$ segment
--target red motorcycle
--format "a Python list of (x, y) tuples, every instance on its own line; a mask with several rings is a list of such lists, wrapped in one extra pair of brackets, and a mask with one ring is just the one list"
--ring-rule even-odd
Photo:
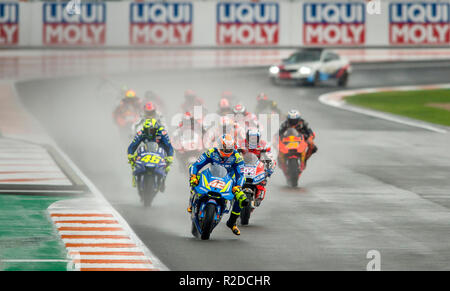
[[(267, 177), (264, 164), (258, 158), (255, 154), (251, 153), (244, 154), (244, 163), (245, 165), (243, 170), (245, 178), (245, 182), (242, 188), (247, 197), (250, 201), (249, 205), (241, 210), (240, 219), (242, 225), (248, 225), (251, 214), (255, 208), (260, 206), (262, 200), (264, 199), (265, 193), (264, 187), (261, 185), (265, 182)], [(258, 198), (256, 196), (259, 190), (261, 192)]]
[(290, 127), (283, 136), (280, 137), (279, 144), (279, 150), (278, 163), (280, 167), (283, 171), (287, 179), (288, 183), (291, 187), (297, 187), (299, 179), (301, 175), (305, 168), (306, 153), (308, 148), (308, 145), (305, 140), (303, 135), (298, 132), (294, 129)]

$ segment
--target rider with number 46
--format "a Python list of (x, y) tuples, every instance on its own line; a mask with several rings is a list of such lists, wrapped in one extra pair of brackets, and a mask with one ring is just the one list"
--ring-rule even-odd
[[(235, 196), (231, 215), (226, 224), (232, 231), (236, 235), (240, 235), (240, 231), (236, 224), (237, 219), (240, 215), (241, 209), (249, 205), (249, 201), (242, 190), (242, 188), (245, 179), (243, 173), (244, 161), (242, 157), (235, 148), (235, 143), (233, 137), (228, 134), (224, 134), (219, 139), (218, 147), (212, 148), (202, 154), (196, 162), (191, 165), (189, 169), (191, 177), (190, 178), (190, 183), (191, 187), (196, 187), (199, 183), (198, 174), (200, 170), (209, 164), (223, 166), (228, 172), (233, 174), (233, 178), (235, 181), (235, 185), (232, 190), (232, 192)], [(193, 196), (192, 194), (189, 203), (188, 212), (191, 213), (192, 209)]]
[[(174, 151), (169, 138), (167, 132), (164, 127), (160, 125), (155, 118), (145, 120), (142, 130), (138, 132), (131, 143), (128, 148), (128, 159), (134, 171), (135, 160), (137, 155), (135, 152), (140, 144), (150, 142), (155, 142), (164, 149), (167, 155), (165, 158), (165, 161), (167, 165), (165, 169), (166, 173), (168, 173), (170, 169), (170, 165), (172, 164)], [(132, 175), (132, 183), (133, 187), (136, 187), (136, 182), (135, 177), (136, 176)], [(164, 192), (165, 188), (165, 178), (159, 191)]]

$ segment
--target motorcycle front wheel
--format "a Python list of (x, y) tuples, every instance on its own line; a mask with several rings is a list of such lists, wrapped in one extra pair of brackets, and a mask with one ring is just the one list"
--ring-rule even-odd
[(288, 181), (291, 187), (297, 187), (298, 185), (298, 180), (300, 172), (299, 173), (299, 168), (298, 159), (290, 159), (287, 161), (288, 165), (287, 164), (288, 172)]
[(155, 177), (152, 175), (146, 175), (142, 178), (144, 179), (143, 184), (144, 182), (143, 197), (144, 207), (148, 208), (149, 207), (151, 206), (152, 202), (156, 195), (157, 191)]
[(205, 216), (202, 225), (202, 230), (201, 239), (204, 240), (208, 240), (213, 229), (215, 214), (216, 216), (216, 209), (215, 205), (211, 204), (207, 204), (204, 211), (205, 212)]

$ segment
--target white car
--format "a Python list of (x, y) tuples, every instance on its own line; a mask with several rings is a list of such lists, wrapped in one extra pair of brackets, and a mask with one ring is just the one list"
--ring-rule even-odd
[(269, 75), (273, 83), (277, 84), (279, 80), (294, 80), (302, 84), (307, 84), (316, 85), (323, 81), (332, 80), (336, 80), (338, 86), (346, 86), (352, 69), (348, 60), (340, 56), (336, 53), (327, 49), (313, 48), (305, 48), (294, 53), (287, 58), (282, 60), (282, 63), (278, 65), (272, 65), (269, 69)]

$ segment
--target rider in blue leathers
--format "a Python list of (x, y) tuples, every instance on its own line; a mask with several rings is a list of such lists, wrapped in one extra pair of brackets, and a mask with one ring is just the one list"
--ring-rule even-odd
[[(136, 156), (135, 152), (141, 142), (155, 142), (164, 149), (167, 155), (165, 158), (167, 164), (166, 168), (166, 172), (169, 172), (171, 163), (172, 165), (174, 151), (169, 138), (167, 132), (163, 126), (160, 126), (157, 120), (153, 118), (145, 120), (142, 130), (138, 132), (131, 143), (128, 148), (128, 159), (134, 171), (134, 164)], [(165, 178), (159, 191), (164, 192), (165, 188)], [(132, 183), (134, 188), (136, 187), (135, 176), (132, 174), (133, 178)]]
[[(233, 178), (235, 181), (235, 185), (232, 190), (236, 200), (233, 206), (229, 220), (227, 221), (227, 225), (235, 235), (240, 235), (240, 231), (236, 225), (236, 221), (240, 214), (242, 208), (248, 206), (249, 201), (242, 190), (245, 179), (243, 172), (244, 164), (243, 158), (235, 148), (235, 144), (232, 136), (228, 134), (225, 134), (219, 138), (219, 147), (212, 148), (203, 153), (196, 162), (191, 165), (189, 169), (191, 177), (190, 180), (190, 185), (193, 187), (197, 186), (199, 182), (197, 174), (204, 167), (208, 164), (216, 165), (215, 164), (225, 167), (228, 172), (233, 174)], [(188, 212), (192, 212), (192, 197), (191, 197), (188, 208)]]

